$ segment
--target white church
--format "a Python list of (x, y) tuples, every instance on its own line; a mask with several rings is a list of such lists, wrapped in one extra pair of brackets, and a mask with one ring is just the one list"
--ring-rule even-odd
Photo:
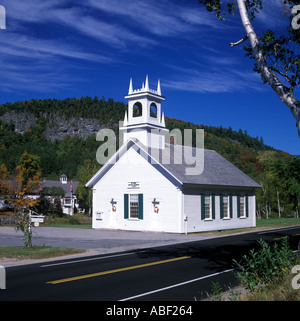
[[(165, 126), (164, 116), (161, 110), (161, 102), (165, 99), (162, 95), (159, 80), (156, 90), (149, 89), (148, 75), (141, 89), (134, 90), (131, 79), (128, 95), (124, 97), (128, 100), (128, 114), (126, 111), (123, 125), (119, 128), (123, 138), (123, 144), (119, 149), (85, 185), (93, 189), (93, 229), (112, 229), (142, 231), (152, 231), (174, 233), (188, 233), (251, 227), (256, 226), (255, 189), (261, 186), (213, 150), (181, 146), (171, 134), (171, 145), (169, 131)], [(202, 161), (202, 171), (196, 175), (188, 171), (198, 152)]]

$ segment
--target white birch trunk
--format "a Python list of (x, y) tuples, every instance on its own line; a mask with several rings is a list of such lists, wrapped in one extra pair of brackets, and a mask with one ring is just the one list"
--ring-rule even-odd
[(296, 120), (296, 125), (298, 128), (298, 133), (300, 138), (300, 103), (295, 97), (292, 90), (282, 84), (276, 75), (268, 66), (259, 47), (259, 43), (258, 38), (250, 21), (247, 10), (246, 5), (244, 0), (237, 0), (239, 11), (243, 26), (249, 39), (254, 55), (257, 65), (259, 71), (264, 81), (268, 83), (283, 102), (288, 106)]
[(280, 203), (280, 196), (279, 191), (280, 190), (276, 189), (277, 193), (277, 197), (278, 209), (278, 217), (281, 218), (281, 214)]

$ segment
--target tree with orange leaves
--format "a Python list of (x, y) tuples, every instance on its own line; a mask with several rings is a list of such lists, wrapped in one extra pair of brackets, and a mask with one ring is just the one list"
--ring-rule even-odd
[(9, 173), (3, 163), (0, 167), (0, 195), (6, 200), (14, 206), (14, 212), (17, 217), (16, 230), (21, 230), (24, 234), (24, 247), (32, 247), (31, 213), (30, 208), (38, 204), (39, 200), (38, 199), (30, 198), (29, 195), (38, 190), (41, 184), (40, 177), (41, 173), (37, 172), (38, 168), (34, 173), (32, 170), (28, 172), (28, 168), (21, 166), (17, 166), (15, 176), (10, 180), (8, 181)]
[(13, 189), (14, 205), (15, 211), (17, 218), (16, 231), (21, 230), (24, 234), (24, 247), (32, 247), (32, 241), (31, 218), (31, 213), (30, 208), (33, 206), (38, 204), (39, 200), (30, 198), (29, 194), (38, 189), (41, 183), (39, 180), (41, 174), (39, 173), (34, 174), (32, 178), (26, 179), (26, 169), (20, 166), (17, 166), (16, 171), (16, 176), (14, 181), (15, 185)]

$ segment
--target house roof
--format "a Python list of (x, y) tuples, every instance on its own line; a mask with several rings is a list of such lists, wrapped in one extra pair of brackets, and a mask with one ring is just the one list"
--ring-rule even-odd
[(44, 188), (50, 187), (48, 188), (55, 187), (60, 187), (64, 190), (65, 194), (66, 197), (71, 196), (71, 184), (72, 186), (72, 191), (74, 195), (79, 184), (79, 182), (77, 181), (66, 181), (68, 182), (64, 184), (60, 181), (54, 180), (43, 180), (42, 185), (43, 189)]
[(185, 184), (202, 185), (227, 186), (257, 188), (261, 186), (239, 169), (215, 151), (206, 149), (194, 148), (186, 146), (166, 144), (165, 149), (148, 148), (136, 139), (129, 139), (111, 158), (90, 180), (86, 185), (88, 188), (94, 186), (101, 178), (113, 165), (128, 149), (133, 148), (143, 157), (155, 166), (160, 166), (168, 176), (173, 178), (181, 185)]

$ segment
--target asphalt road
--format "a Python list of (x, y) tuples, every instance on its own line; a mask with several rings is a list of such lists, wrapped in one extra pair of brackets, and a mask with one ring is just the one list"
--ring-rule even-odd
[(271, 242), (278, 241), (282, 236), (290, 235), (291, 245), (294, 250), (298, 248), (300, 240), (300, 227), (294, 227), (277, 230), (236, 235), (172, 245), (157, 247), (150, 249), (132, 251), (55, 261), (6, 268), (6, 290), (0, 290), (0, 301), (87, 301), (191, 301), (203, 299), (212, 288), (212, 282), (218, 282), (224, 286), (234, 286), (236, 282), (233, 269), (232, 259), (238, 260), (252, 248), (256, 246), (258, 238)]

